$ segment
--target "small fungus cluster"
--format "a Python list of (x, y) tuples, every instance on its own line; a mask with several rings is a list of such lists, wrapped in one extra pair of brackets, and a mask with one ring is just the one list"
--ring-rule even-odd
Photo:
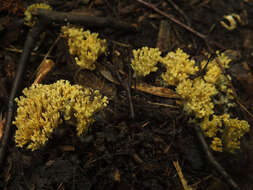
[[(46, 143), (56, 128), (64, 121), (70, 121), (76, 125), (77, 135), (83, 134), (94, 121), (93, 115), (104, 108), (108, 103), (108, 99), (100, 94), (98, 90), (93, 90), (89, 88), (84, 88), (79, 85), (71, 85), (67, 80), (60, 80), (55, 83), (50, 85), (34, 84), (30, 87), (23, 90), (24, 95), (16, 99), (18, 107), (17, 111), (17, 115), (13, 124), (15, 124), (17, 128), (15, 136), (15, 140), (18, 147), (25, 147), (34, 151)], [(76, 63), (85, 69), (94, 70), (95, 68), (95, 62), (100, 54), (104, 53), (106, 49), (106, 40), (98, 38), (98, 34), (85, 31), (81, 28), (63, 26), (61, 30), (63, 37), (67, 38), (69, 47), (70, 54), (75, 56)], [(34, 4), (28, 7), (25, 12), (25, 24), (33, 27), (36, 22), (36, 18), (33, 18), (32, 13), (38, 9), (52, 9), (49, 5), (41, 3), (42, 4)]]
[(144, 76), (144, 77), (152, 72), (157, 71), (158, 67), (157, 69), (156, 65), (160, 60), (160, 56), (161, 52), (156, 48), (142, 47), (142, 48), (137, 50), (133, 50), (133, 53), (134, 59), (133, 59), (131, 64), (133, 69), (134, 69), (136, 77), (137, 76)]
[(38, 4), (33, 4), (29, 6), (26, 10), (24, 14), (25, 16), (25, 23), (26, 25), (31, 27), (35, 25), (36, 21), (36, 19), (32, 16), (32, 12), (35, 11), (37, 10), (35, 9), (45, 9), (52, 10), (52, 9), (48, 4), (42, 3), (36, 3)]
[(62, 30), (63, 37), (66, 37), (68, 41), (69, 50), (70, 54), (75, 56), (75, 60), (78, 65), (82, 68), (90, 70), (94, 70), (95, 68), (95, 61), (97, 60), (98, 56), (105, 52), (106, 48), (106, 40), (104, 39), (99, 39), (98, 37), (98, 33), (92, 33), (89, 31), (84, 31), (83, 28), (78, 28), (72, 27), (64, 26), (63, 25)]
[(89, 125), (94, 122), (93, 115), (104, 108), (108, 103), (107, 97), (102, 97), (99, 91), (88, 88), (84, 88), (79, 85), (71, 85), (67, 80), (60, 80), (55, 83), (50, 85), (34, 84), (29, 88), (25, 88), (23, 91), (24, 96), (16, 99), (17, 105), (18, 103), (17, 115), (13, 124), (15, 124), (17, 128), (15, 139), (17, 146), (22, 147), (27, 147), (27, 149), (36, 150), (47, 142), (54, 130), (63, 120), (67, 121), (70, 120), (75, 122), (77, 127), (77, 134), (80, 135), (86, 131), (87, 131)]
[[(234, 152), (235, 150), (240, 148), (240, 139), (245, 133), (249, 131), (249, 125), (246, 121), (242, 120), (238, 120), (238, 118), (230, 118), (229, 114), (218, 115), (213, 115), (211, 120), (207, 117), (205, 117), (203, 121), (199, 124), (202, 130), (207, 137), (213, 138), (212, 142), (210, 146), (213, 150), (221, 152), (225, 147), (225, 150), (230, 152)], [(217, 134), (220, 134), (220, 138), (218, 137), (219, 135)]]
[(194, 75), (198, 71), (198, 67), (195, 65), (195, 61), (189, 59), (189, 55), (185, 53), (180, 49), (177, 49), (176, 52), (169, 52), (165, 57), (161, 58), (161, 63), (165, 66), (166, 70), (166, 72), (162, 74), (162, 78), (168, 85), (172, 85), (177, 86), (180, 82), (184, 81), (189, 78), (190, 75)]
[(218, 92), (214, 85), (207, 83), (202, 79), (199, 77), (193, 80), (187, 79), (178, 84), (176, 88), (176, 92), (180, 95), (183, 100), (184, 105), (184, 109), (187, 114), (191, 115), (191, 114), (195, 115), (195, 117), (199, 118), (203, 118), (207, 116), (209, 116), (214, 113), (213, 108), (214, 108), (214, 104), (212, 102), (212, 96), (216, 95)]
[[(193, 59), (187, 54), (180, 49), (178, 49), (174, 52), (170, 52), (164, 57), (160, 56), (161, 52), (156, 48), (143, 48), (138, 50), (133, 50), (134, 57), (132, 61), (132, 67), (137, 76), (145, 76), (151, 72), (157, 70), (156, 64), (159, 62), (165, 67), (166, 71), (161, 76), (165, 83), (169, 86), (174, 86), (182, 99), (184, 107), (184, 111), (190, 116), (189, 122), (193, 122), (195, 124), (200, 126), (206, 136), (211, 139), (211, 143), (210, 147), (215, 151), (227, 151), (233, 153), (235, 150), (240, 148), (240, 139), (247, 131), (248, 133), (250, 127), (247, 121), (241, 120), (237, 118), (231, 118), (229, 112), (229, 108), (236, 105), (233, 102), (233, 94), (228, 84), (227, 78), (231, 76), (225, 76), (222, 71), (221, 66), (225, 69), (229, 68), (230, 59), (223, 53), (216, 52), (217, 56), (217, 59), (208, 60), (203, 60), (198, 67)], [(216, 62), (218, 58), (220, 63)], [(219, 110), (215, 109), (219, 106)], [(219, 114), (215, 115), (217, 111)], [(144, 59), (143, 56), (147, 56)]]

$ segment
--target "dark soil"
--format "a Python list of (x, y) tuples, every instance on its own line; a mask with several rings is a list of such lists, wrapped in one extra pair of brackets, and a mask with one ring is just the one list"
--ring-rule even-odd
[[(11, 126), (11, 136), (8, 142), (5, 163), (1, 168), (0, 188), (7, 190), (35, 189), (40, 190), (100, 190), (104, 189), (127, 190), (143, 189), (152, 190), (184, 189), (177, 171), (172, 162), (178, 161), (185, 179), (192, 189), (203, 190), (224, 190), (230, 188), (209, 163), (194, 130), (187, 124), (187, 119), (178, 103), (178, 99), (163, 97), (129, 88), (129, 81), (134, 85), (137, 81), (133, 78), (130, 63), (132, 56), (132, 50), (145, 46), (160, 48), (163, 53), (181, 48), (192, 56), (192, 58), (201, 60), (206, 52), (211, 53), (204, 40), (195, 33), (189, 31), (148, 7), (134, 0), (94, 0), (89, 2), (78, 0), (50, 0), (49, 4), (57, 11), (84, 13), (88, 15), (103, 17), (109, 16), (137, 27), (137, 31), (133, 32), (107, 27), (94, 27), (88, 28), (83, 25), (78, 25), (97, 33), (100, 37), (107, 40), (108, 47), (106, 55), (101, 56), (97, 62), (97, 69), (93, 72), (80, 70), (69, 53), (66, 41), (61, 37), (48, 57), (54, 61), (54, 67), (44, 79), (42, 84), (49, 84), (61, 79), (69, 80), (73, 84), (78, 84), (98, 89), (109, 98), (110, 102), (106, 109), (95, 116), (96, 121), (85, 135), (77, 137), (73, 126), (65, 123), (54, 134), (45, 147), (33, 152), (16, 147), (14, 139), (15, 126)], [(253, 0), (191, 0), (173, 1), (179, 9), (175, 8), (172, 1), (145, 0), (174, 18), (209, 38), (205, 38), (213, 50), (226, 51), (232, 59), (231, 67), (228, 71), (232, 78), (233, 85), (241, 101), (245, 106), (245, 111), (238, 105), (234, 113), (252, 124), (252, 118), (246, 111), (253, 113)], [(21, 55), (29, 28), (23, 24), (24, 11), (27, 6), (42, 1), (0, 0), (0, 126), (4, 126), (7, 110), (8, 99), (17, 70), (17, 66)], [(213, 153), (218, 162), (224, 167), (241, 189), (246, 190), (253, 189), (253, 134), (252, 130), (242, 139), (240, 151), (234, 154), (222, 153)], [(46, 54), (59, 35), (61, 23), (50, 23), (37, 41), (25, 70), (24, 76), (19, 87), (18, 95), (22, 94), (22, 89), (31, 85), (35, 79), (37, 69)], [(230, 23), (222, 17), (232, 13), (240, 15), (241, 21), (234, 30), (230, 31), (223, 27), (220, 22)], [(157, 78), (160, 74), (161, 70), (142, 80), (151, 86), (163, 86)]]

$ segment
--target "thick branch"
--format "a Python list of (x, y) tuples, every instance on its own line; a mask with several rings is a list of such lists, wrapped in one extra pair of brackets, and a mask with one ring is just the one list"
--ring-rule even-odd
[(60, 12), (43, 9), (38, 9), (38, 10), (33, 13), (33, 14), (37, 16), (43, 20), (47, 20), (53, 22), (59, 23), (63, 23), (68, 24), (66, 23), (77, 24), (82, 24), (86, 26), (87, 28), (92, 27), (104, 27), (113, 28), (121, 30), (131, 31), (134, 32), (137, 30), (136, 27), (128, 23), (122, 22), (115, 19), (111, 17), (104, 17), (88, 16), (80, 13)]

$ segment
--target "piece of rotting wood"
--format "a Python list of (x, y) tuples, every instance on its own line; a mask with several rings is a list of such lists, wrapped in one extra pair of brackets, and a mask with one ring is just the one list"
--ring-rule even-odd
[(160, 51), (165, 52), (171, 49), (172, 46), (171, 41), (171, 26), (169, 22), (170, 21), (164, 20), (163, 19), (160, 23), (159, 31), (158, 35), (157, 42), (156, 46)]

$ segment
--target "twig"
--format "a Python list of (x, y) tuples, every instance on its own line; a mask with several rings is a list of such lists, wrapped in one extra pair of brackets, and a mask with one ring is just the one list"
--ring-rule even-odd
[(132, 100), (131, 91), (131, 87), (130, 89), (131, 85), (132, 77), (131, 69), (129, 67), (128, 79), (127, 88), (130, 105), (131, 117), (131, 119), (134, 119), (135, 117), (134, 109)]
[(14, 105), (14, 99), (19, 89), (20, 84), (22, 80), (23, 74), (31, 52), (35, 44), (35, 41), (38, 36), (43, 30), (48, 23), (47, 21), (42, 21), (37, 24), (29, 33), (25, 42), (24, 49), (24, 50), (19, 61), (17, 72), (12, 88), (8, 103), (8, 107), (7, 118), (4, 135), (2, 141), (0, 149), (0, 166), (3, 164), (5, 156), (7, 146), (10, 134), (10, 132), (12, 121)]
[(166, 1), (172, 5), (170, 6), (174, 6), (172, 7), (181, 14), (184, 18), (188, 26), (191, 26), (191, 24), (190, 20), (185, 14), (181, 8), (177, 6), (177, 4), (172, 1), (174, 0), (168, 0)]
[(236, 183), (231, 177), (225, 170), (216, 160), (210, 151), (208, 146), (205, 140), (204, 136), (200, 127), (198, 126), (194, 126), (194, 128), (196, 132), (197, 136), (203, 147), (203, 148), (208, 160), (213, 166), (222, 176), (227, 183), (233, 190), (238, 190), (240, 189), (238, 185)]
[(78, 24), (82, 24), (86, 26), (87, 28), (90, 27), (106, 27), (110, 28), (111, 27), (117, 29), (135, 32), (137, 29), (136, 27), (130, 24), (125, 22), (119, 21), (111, 17), (102, 17), (90, 16), (79, 13), (61, 12), (54, 11), (43, 9), (39, 9), (35, 11), (34, 10), (33, 14), (41, 18), (52, 22), (63, 23), (68, 24), (66, 23)]
[[(8, 51), (22, 54), (23, 53), (23, 49), (18, 49), (14, 47), (10, 46), (8, 47), (2, 48), (7, 51)], [(47, 55), (45, 54), (40, 54), (33, 52), (31, 52), (31, 55), (35, 56), (39, 56), (43, 57)], [(48, 58), (52, 58), (52, 56), (48, 56)]]
[(185, 24), (174, 18), (173, 16), (169, 15), (166, 13), (162, 11), (152, 4), (146, 2), (142, 0), (135, 0), (137, 1), (152, 9), (158, 13), (164, 16), (169, 19), (173, 22), (177, 24), (194, 34), (202, 39), (206, 40), (207, 36), (197, 31), (189, 26), (188, 26)]
[(116, 74), (118, 78), (118, 79), (123, 87), (126, 88), (127, 93), (129, 102), (130, 111), (130, 115), (131, 119), (134, 119), (135, 117), (133, 104), (131, 94), (130, 86), (129, 82), (126, 81), (126, 79), (123, 80), (120, 75), (118, 71), (117, 70)]
[(152, 9), (158, 13), (164, 16), (173, 22), (177, 24), (185, 29), (190, 32), (194, 34), (205, 41), (209, 40), (209, 43), (211, 43), (222, 49), (223, 49), (223, 46), (217, 42), (212, 40), (208, 38), (208, 36), (201, 33), (189, 26), (188, 26), (185, 24), (174, 18), (173, 16), (169, 15), (166, 13), (157, 8), (155, 5), (148, 3), (142, 0), (135, 0), (137, 1)]
[(37, 69), (36, 76), (35, 80), (33, 84), (40, 83), (42, 82), (47, 75), (53, 68), (55, 64), (52, 60), (48, 59), (48, 57), (53, 49), (55, 45), (56, 45), (60, 38), (60, 34), (51, 46), (47, 53), (43, 59), (41, 63), (38, 67)]
[[(232, 89), (233, 93), (234, 96), (237, 104), (239, 104), (239, 105), (242, 109), (243, 110), (251, 117), (253, 118), (253, 114), (249, 111), (248, 110), (246, 107), (247, 106), (244, 106), (237, 94), (235, 89), (231, 81), (226, 74), (225, 70), (220, 61), (217, 56), (216, 58), (215, 56), (215, 59), (219, 66), (222, 72), (222, 73), (225, 77), (229, 84), (229, 87)], [(216, 53), (212, 50), (212, 49), (207, 41), (205, 41), (207, 47), (209, 52), (212, 54)]]

